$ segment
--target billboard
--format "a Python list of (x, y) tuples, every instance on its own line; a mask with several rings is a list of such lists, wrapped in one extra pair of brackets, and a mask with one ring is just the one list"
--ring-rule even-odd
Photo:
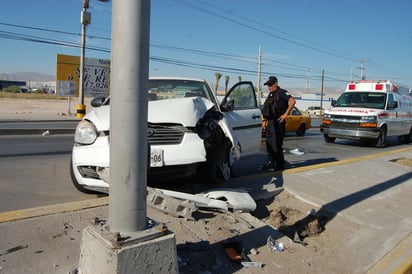
[[(84, 96), (88, 97), (105, 96), (109, 95), (110, 79), (110, 60), (105, 59), (89, 58), (85, 57), (83, 77), (84, 81)], [(75, 85), (75, 96), (79, 95), (80, 62), (80, 57), (67, 55), (57, 54), (57, 65), (56, 78), (57, 82), (62, 81), (74, 81)], [(59, 89), (57, 86), (57, 93), (59, 96)]]

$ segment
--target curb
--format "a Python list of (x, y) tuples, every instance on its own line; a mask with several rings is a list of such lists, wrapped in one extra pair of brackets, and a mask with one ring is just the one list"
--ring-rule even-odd
[(64, 203), (52, 205), (31, 208), (0, 213), (0, 224), (2, 223), (16, 221), (24, 219), (32, 218), (51, 215), (62, 213), (72, 212), (76, 211), (104, 206), (107, 206), (109, 203), (109, 197), (101, 197), (103, 198), (98, 198), (80, 201)]

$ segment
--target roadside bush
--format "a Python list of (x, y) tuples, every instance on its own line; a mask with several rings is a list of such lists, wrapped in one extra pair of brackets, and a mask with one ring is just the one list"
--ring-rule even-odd
[(21, 93), (21, 89), (17, 86), (13, 85), (9, 86), (5, 89), (6, 92), (15, 93)]

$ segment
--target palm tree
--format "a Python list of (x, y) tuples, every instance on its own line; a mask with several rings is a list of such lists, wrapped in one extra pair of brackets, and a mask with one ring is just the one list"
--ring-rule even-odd
[(215, 87), (215, 94), (217, 94), (218, 87), (220, 78), (221, 78), (222, 74), (220, 73), (215, 73), (216, 80)]
[(225, 96), (227, 94), (228, 88), (229, 79), (230, 77), (226, 75), (225, 78)]

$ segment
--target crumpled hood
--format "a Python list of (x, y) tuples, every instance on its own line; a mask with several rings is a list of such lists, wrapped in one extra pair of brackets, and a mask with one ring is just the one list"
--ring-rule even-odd
[[(148, 108), (148, 121), (152, 123), (179, 123), (186, 127), (194, 127), (199, 120), (203, 117), (208, 110), (214, 107), (213, 102), (201, 97), (189, 97), (185, 98), (181, 98), (166, 100), (149, 101)], [(88, 120), (94, 123), (94, 124), (99, 131), (109, 130), (110, 120), (110, 105), (102, 105), (104, 106), (97, 107), (87, 114), (84, 119)]]
[(186, 127), (194, 127), (199, 120), (203, 117), (208, 110), (214, 107), (214, 104), (210, 101), (204, 98), (200, 97), (189, 97), (185, 98), (181, 98), (166, 100), (149, 101), (148, 117), (148, 121), (152, 123), (180, 123)]

